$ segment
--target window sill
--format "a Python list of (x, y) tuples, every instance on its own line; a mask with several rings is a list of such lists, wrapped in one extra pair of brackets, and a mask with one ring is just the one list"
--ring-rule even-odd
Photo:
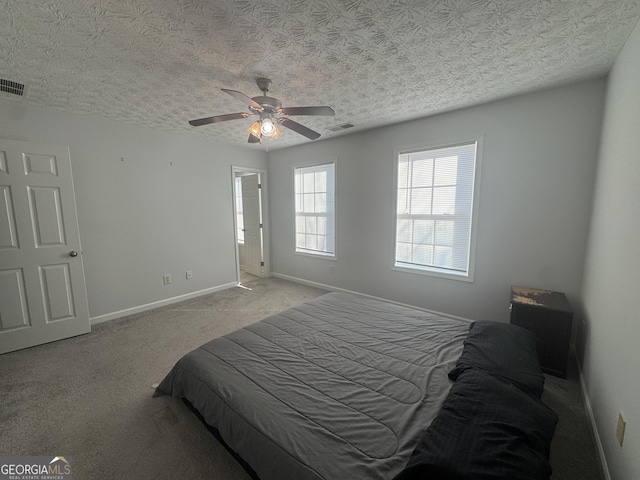
[(310, 257), (315, 258), (321, 258), (326, 259), (335, 260), (336, 256), (334, 253), (319, 252), (315, 252), (307, 250), (295, 250), (294, 254), (298, 255)]
[(411, 266), (406, 266), (403, 264), (394, 264), (391, 270), (407, 273), (428, 276), (472, 283), (474, 281), (472, 273), (464, 273), (466, 272), (455, 273), (447, 270), (428, 267)]

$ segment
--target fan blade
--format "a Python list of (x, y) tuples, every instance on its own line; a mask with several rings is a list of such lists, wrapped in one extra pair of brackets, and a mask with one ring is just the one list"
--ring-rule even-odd
[(280, 109), (280, 113), (287, 115), (315, 115), (334, 116), (335, 114), (334, 110), (327, 106), (309, 106), (305, 107), (284, 107)]
[(294, 131), (312, 140), (319, 138), (321, 134), (312, 130), (307, 127), (287, 118), (279, 118), (278, 121), (281, 125)]
[(224, 92), (236, 98), (245, 103), (250, 107), (255, 110), (259, 111), (263, 111), (264, 109), (261, 105), (253, 100), (253, 99), (238, 91), (226, 89), (220, 89)]
[(257, 137), (252, 134), (250, 134), (248, 139), (248, 143), (261, 143), (261, 142), (260, 138)]
[(193, 126), (200, 126), (215, 123), (231, 120), (246, 118), (252, 114), (244, 112), (239, 113), (235, 113), (216, 116), (203, 118), (189, 121), (189, 124)]

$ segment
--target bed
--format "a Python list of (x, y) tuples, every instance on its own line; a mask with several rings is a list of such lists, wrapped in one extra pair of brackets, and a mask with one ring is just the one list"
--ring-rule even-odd
[[(558, 417), (540, 401), (544, 379), (536, 358), (534, 337), (521, 328), (494, 322), (465, 322), (366, 297), (343, 293), (330, 293), (206, 343), (180, 359), (157, 388), (153, 396), (166, 395), (186, 399), (207, 425), (213, 428), (221, 440), (253, 470), (252, 474), (262, 480), (378, 479), (459, 478), (549, 479), (549, 446)], [(519, 476), (524, 463), (531, 476)], [(496, 465), (502, 476), (495, 476)]]

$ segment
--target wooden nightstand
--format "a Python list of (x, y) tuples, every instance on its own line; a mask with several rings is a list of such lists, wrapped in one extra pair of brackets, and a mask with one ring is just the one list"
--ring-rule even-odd
[(573, 313), (569, 303), (563, 293), (517, 286), (512, 286), (511, 292), (510, 319), (511, 323), (522, 327), (534, 333), (538, 340), (538, 359), (543, 371), (562, 378), (566, 378), (572, 326)]

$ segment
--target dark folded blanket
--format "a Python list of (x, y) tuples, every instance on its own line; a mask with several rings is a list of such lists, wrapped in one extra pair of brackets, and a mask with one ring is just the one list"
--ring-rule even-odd
[(535, 356), (535, 343), (523, 329), (493, 322), (477, 322), (472, 325), (461, 357), (451, 376), (455, 381), (446, 400), (437, 416), (422, 436), (405, 469), (394, 480), (440, 479), (460, 480), (548, 480), (551, 473), (549, 462), (550, 445), (558, 419), (557, 415), (540, 400), (544, 380)]

